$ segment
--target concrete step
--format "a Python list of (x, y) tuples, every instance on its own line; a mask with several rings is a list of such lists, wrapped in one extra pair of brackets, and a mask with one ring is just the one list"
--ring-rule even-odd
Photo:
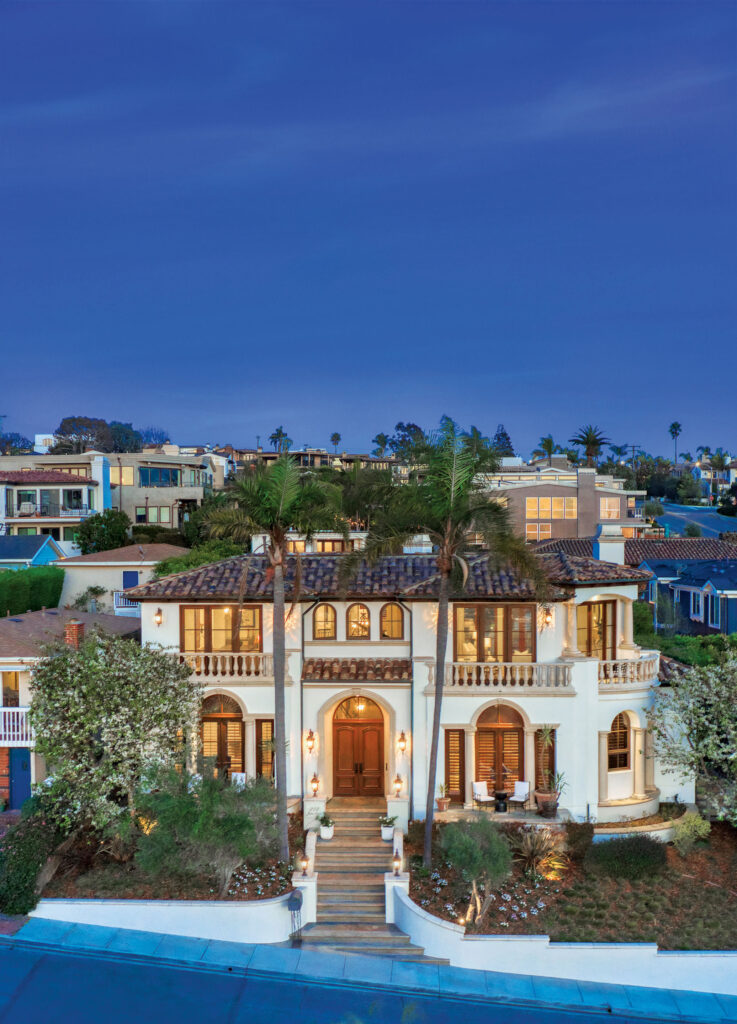
[(330, 891), (377, 891), (384, 892), (384, 886), (383, 877), (376, 873), (366, 873), (323, 871), (318, 871), (318, 890), (323, 892)]
[(384, 913), (383, 908), (372, 915), (363, 911), (355, 914), (330, 912), (326, 913), (318, 910), (315, 922), (319, 925), (334, 925), (349, 924), (356, 927), (360, 927), (366, 925), (379, 925), (384, 922)]

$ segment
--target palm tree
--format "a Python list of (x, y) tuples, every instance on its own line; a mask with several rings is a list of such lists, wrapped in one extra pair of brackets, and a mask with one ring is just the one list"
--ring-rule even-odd
[(551, 433), (540, 438), (539, 447), (532, 452), (533, 458), (540, 458), (547, 457), (549, 466), (552, 466), (552, 455), (562, 451), (561, 447), (555, 443)]
[(588, 467), (594, 467), (604, 445), (609, 443), (609, 439), (605, 437), (602, 431), (598, 428), (592, 425), (587, 425), (579, 429), (578, 433), (572, 436), (569, 440), (569, 444), (579, 445), (584, 449), (584, 453), (586, 457), (586, 463)]
[(685, 452), (680, 452), (680, 458), (687, 462), (693, 462), (693, 454), (687, 451)]
[[(281, 860), (289, 861), (287, 802), (286, 732), (285, 709), (285, 569), (287, 565), (287, 532), (294, 529), (309, 539), (316, 530), (333, 529), (347, 535), (345, 522), (331, 497), (331, 492), (313, 480), (302, 476), (294, 459), (285, 453), (267, 467), (259, 467), (252, 473), (240, 476), (229, 490), (231, 502), (228, 507), (212, 511), (207, 518), (208, 533), (214, 538), (225, 538), (244, 544), (254, 533), (266, 533), (268, 537), (267, 555), (269, 566), (267, 574), (273, 581), (273, 649), (275, 713), (274, 732), (277, 803), (277, 821)], [(294, 555), (296, 563), (292, 591), (293, 604), (299, 599), (299, 559)], [(245, 556), (243, 590), (252, 560)]]
[(710, 446), (699, 445), (701, 446), (697, 446), (696, 451), (700, 454), (700, 458), (704, 460), (709, 460), (711, 454), (711, 450)]
[(289, 438), (284, 430), (282, 424), (270, 435), (269, 440), (275, 450), (280, 454), (289, 450), (293, 443), (293, 439)]
[(674, 467), (677, 462), (677, 446), (678, 438), (682, 432), (682, 426), (680, 422), (674, 420), (670, 425), (668, 429), (670, 435), (674, 443)]
[(340, 443), (342, 439), (340, 432), (334, 432), (331, 436), (330, 441), (333, 445), (335, 454), (337, 455), (337, 448)]
[(374, 450), (373, 454), (379, 457), (383, 457), (384, 456), (390, 440), (389, 436), (384, 433), (378, 433), (372, 440), (372, 444), (376, 445), (376, 449)]
[(712, 493), (715, 497), (718, 493), (718, 482), (717, 473), (726, 470), (730, 461), (729, 456), (724, 453), (723, 449), (720, 447), (710, 455), (710, 463), (712, 471)]
[(615, 459), (621, 462), (625, 459), (628, 451), (628, 445), (614, 445), (610, 444), (609, 448)]
[(530, 579), (539, 596), (545, 593), (545, 581), (539, 563), (523, 539), (513, 532), (506, 506), (490, 498), (475, 481), (480, 465), (486, 472), (490, 461), (488, 451), (475, 451), (467, 444), (466, 437), (452, 420), (444, 417), (439, 431), (423, 444), (421, 478), (396, 486), (374, 517), (362, 555), (371, 562), (385, 555), (395, 553), (417, 534), (429, 534), (434, 549), (437, 568), (438, 619), (437, 623), (434, 710), (429, 767), (423, 859), (426, 866), (430, 866), (433, 814), (448, 631), (449, 602), (452, 576), (456, 576), (458, 589), (463, 589), (469, 574), (468, 535), (470, 531), (482, 534), (487, 553), (477, 557), (487, 558), (492, 570), (506, 563)]
[(580, 463), (580, 453), (576, 449), (570, 448), (563, 448), (561, 453), (565, 454), (568, 460), (572, 466), (578, 466)]

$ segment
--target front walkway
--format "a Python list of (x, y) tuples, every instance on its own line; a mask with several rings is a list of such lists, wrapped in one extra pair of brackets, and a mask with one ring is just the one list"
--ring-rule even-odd
[(233, 1024), (292, 1024), (296, 1019), (322, 1024), (353, 1020), (398, 1024), (409, 1019), (431, 1024), (462, 1019), (465, 1024), (487, 1024), (491, 1020), (529, 1024), (560, 1024), (596, 1020), (615, 1022), (689, 1021), (704, 1024), (737, 1020), (737, 997), (580, 982), (455, 968), (440, 964), (409, 963), (359, 955), (318, 952), (296, 948), (240, 944), (32, 919), (16, 937), (0, 939), (0, 1022), (21, 1020), (26, 1024), (48, 1024), (49, 1019), (74, 1020), (75, 1024), (127, 1024), (179, 1019), (208, 1024), (226, 1020)]

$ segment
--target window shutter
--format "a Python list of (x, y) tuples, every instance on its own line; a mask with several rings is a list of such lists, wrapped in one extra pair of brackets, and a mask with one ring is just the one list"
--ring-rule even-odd
[(503, 766), (502, 775), (504, 787), (512, 787), (515, 781), (521, 781), (522, 769), (521, 733), (516, 730), (502, 732), (502, 756)]
[(464, 802), (465, 798), (465, 738), (463, 730), (447, 729), (445, 733), (445, 751), (446, 769), (445, 778), (447, 789), (447, 794), (455, 802)]
[(476, 768), (475, 781), (490, 782), (492, 786), (496, 784), (496, 736), (495, 731), (488, 729), (479, 729), (476, 733)]

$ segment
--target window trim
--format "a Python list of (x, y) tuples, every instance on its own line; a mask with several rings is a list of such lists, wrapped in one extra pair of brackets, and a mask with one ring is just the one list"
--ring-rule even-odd
[[(346, 640), (351, 641), (370, 640), (371, 636), (371, 612), (367, 605), (361, 602), (353, 602), (346, 610)], [(368, 630), (366, 635), (352, 635), (350, 631), (350, 613), (355, 608), (365, 608), (368, 618)]]
[[(333, 641), (337, 639), (337, 612), (334, 606), (328, 602), (320, 602), (314, 610), (312, 617), (312, 640), (317, 642), (328, 641)], [(330, 609), (332, 612), (332, 635), (328, 636), (316, 636), (317, 625), (316, 620), (317, 614), (320, 609)]]
[[(404, 618), (404, 610), (399, 602), (386, 602), (381, 608), (379, 614), (379, 639), (386, 642), (398, 642), (404, 640), (405, 627)], [(394, 607), (398, 608), (400, 613), (400, 635), (396, 637), (383, 636), (383, 623), (386, 610)]]
[[(618, 629), (617, 599), (608, 598), (603, 600), (583, 602), (576, 606), (576, 640), (577, 646), (579, 641), (578, 632), (579, 628), (578, 623), (578, 610), (582, 608), (587, 608), (587, 625), (588, 647), (587, 651), (580, 651), (587, 657), (594, 657), (591, 648), (592, 631), (591, 626), (591, 611), (594, 606), (601, 605), (610, 606), (613, 616), (613, 624), (612, 629), (613, 641), (610, 658), (604, 657), (598, 659), (603, 661), (612, 660), (616, 660), (617, 656), (618, 638), (617, 628)], [(607, 655), (606, 644), (605, 644), (604, 654)], [(577, 649), (581, 650), (580, 645)]]
[[(624, 712), (619, 712), (612, 720), (607, 736), (607, 771), (627, 771), (631, 770), (631, 754), (632, 742), (631, 735), (632, 727), (630, 722)], [(622, 747), (612, 747), (612, 736), (620, 732), (626, 732), (626, 746)], [(612, 766), (612, 757), (621, 757), (622, 754), (626, 755), (626, 765), (616, 764)], [(612, 728), (620, 717), (626, 725), (626, 729), (614, 729)]]
[[(708, 625), (713, 628), (721, 629), (721, 599), (719, 593), (708, 592), (709, 602)], [(714, 614), (716, 610), (716, 615)]]
[[(704, 622), (704, 605), (702, 592), (694, 590), (690, 592), (690, 620)], [(696, 603), (698, 603), (698, 607), (695, 608)]]
[[(232, 649), (228, 651), (213, 651), (212, 644), (212, 632), (211, 613), (213, 608), (219, 610), (233, 605), (228, 604), (196, 604), (191, 603), (180, 605), (180, 635), (179, 640), (180, 652), (190, 654), (239, 654), (243, 655), (263, 653), (263, 605), (259, 603), (244, 605), (250, 609), (258, 609), (259, 627), (258, 650), (241, 650), (239, 643), (239, 632), (236, 634), (235, 625), (237, 615), (233, 614), (231, 626), (231, 639)], [(194, 609), (204, 611), (204, 649), (200, 651), (188, 651), (184, 645), (185, 630), (184, 621), (186, 611)]]
[(512, 636), (510, 626), (511, 610), (517, 608), (532, 611), (532, 655), (529, 662), (517, 662), (513, 664), (535, 664), (537, 657), (537, 604), (530, 602), (452, 602), (453, 651), (453, 662), (459, 662), (457, 647), (456, 609), (463, 608), (473, 608), (476, 612), (476, 629), (477, 641), (476, 654), (479, 655), (479, 639), (481, 635), (480, 622), (481, 610), (487, 607), (495, 608), (500, 607), (504, 610), (503, 638), (504, 648), (504, 656), (501, 662), (484, 662), (477, 657), (475, 664), (512, 664), (511, 651)]

